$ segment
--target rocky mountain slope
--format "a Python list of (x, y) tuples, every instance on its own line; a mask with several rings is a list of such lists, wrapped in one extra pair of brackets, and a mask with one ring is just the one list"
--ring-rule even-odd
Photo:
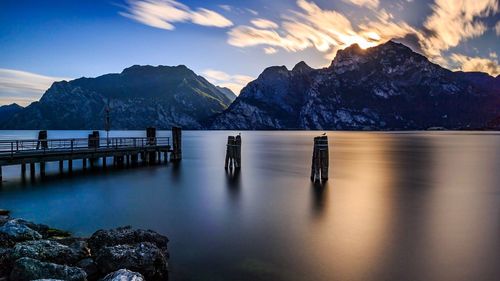
[(484, 128), (494, 120), (500, 116), (500, 77), (495, 78), (483, 73), (453, 72), (432, 63), (426, 58), (401, 44), (390, 41), (384, 44), (364, 50), (355, 45), (339, 52), (330, 66), (323, 69), (312, 69), (302, 61), (289, 71), (285, 66), (267, 68), (256, 80), (248, 84), (229, 108), (208, 122), (208, 127), (214, 129), (311, 129), (374, 130), (420, 130), (435, 127), (441, 127), (449, 129), (473, 129)]
[(71, 81), (56, 82), (49, 88), (38, 102), (33, 103), (10, 118), (0, 126), (3, 129), (102, 129), (105, 125), (106, 108), (110, 105), (111, 129), (143, 129), (149, 126), (160, 128), (169, 128), (174, 125), (189, 129), (199, 129), (201, 121), (214, 114), (219, 113), (226, 109), (236, 96), (227, 89), (221, 90), (183, 65), (173, 67), (167, 66), (139, 66), (135, 65), (118, 74), (109, 74), (94, 78), (81, 78)]
[(15, 103), (8, 105), (0, 106), (0, 124), (2, 124), (8, 120), (11, 117), (22, 110), (24, 108), (19, 105)]

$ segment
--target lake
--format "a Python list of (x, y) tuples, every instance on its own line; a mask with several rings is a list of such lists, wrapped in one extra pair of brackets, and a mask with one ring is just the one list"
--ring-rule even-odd
[[(171, 280), (295, 280), (299, 281), (372, 280), (500, 280), (500, 133), (452, 132), (408, 132), (402, 133), (328, 132), (330, 144), (330, 179), (325, 186), (313, 186), (309, 180), (313, 137), (323, 132), (242, 132), (242, 168), (240, 174), (228, 174), (224, 169), (226, 136), (239, 132), (213, 131), (183, 131), (183, 160), (178, 164), (100, 171), (77, 172), (72, 176), (58, 176), (58, 163), (47, 165), (48, 179), (33, 182), (20, 180), (20, 167), (4, 167), (4, 181), (0, 190), (0, 208), (12, 210), (14, 216), (72, 231), (77, 235), (86, 236), (101, 228), (111, 228), (124, 225), (153, 229), (169, 237)], [(0, 139), (19, 138), (36, 138), (37, 131), (0, 131)], [(49, 138), (86, 137), (88, 131), (49, 131)], [(111, 136), (146, 136), (142, 131), (111, 132)], [(160, 131), (159, 136), (171, 135), (169, 131)], [(81, 166), (81, 161), (75, 161), (74, 170)]]

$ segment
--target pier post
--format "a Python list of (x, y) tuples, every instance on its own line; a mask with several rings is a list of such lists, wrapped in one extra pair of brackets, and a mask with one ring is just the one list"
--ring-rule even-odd
[(41, 130), (43, 131), (39, 131), (38, 137), (37, 148), (36, 148), (37, 150), (41, 148), (42, 149), (48, 149), (48, 140), (47, 142), (48, 135), (46, 130)]
[(312, 160), (311, 173), (311, 181), (318, 182), (324, 182), (328, 180), (329, 157), (328, 140), (327, 136), (314, 137), (314, 144)]
[(102, 165), (105, 170), (107, 168), (106, 164), (107, 166), (106, 159), (107, 161), (106, 156), (102, 157)]
[(171, 161), (178, 161), (182, 159), (182, 129), (179, 127), (172, 127), (172, 134), (173, 150), (171, 156)]
[(2, 173), (2, 166), (0, 166), (0, 184), (2, 181), (2, 176), (3, 178)]
[(130, 165), (130, 155), (128, 154), (125, 155), (126, 159), (126, 166), (129, 167)]
[(72, 172), (73, 160), (71, 159), (69, 159), (68, 162), (68, 170), (71, 174)]
[(21, 164), (21, 174), (22, 178), (25, 178), (26, 174), (26, 164), (27, 163), (23, 162)]
[(60, 160), (59, 163), (59, 172), (62, 173), (63, 173), (64, 168), (64, 164), (63, 160)]
[(139, 154), (135, 153), (131, 155), (131, 161), (133, 166), (137, 166), (138, 162), (138, 155)]
[(34, 162), (30, 162), (30, 175), (31, 179), (34, 179), (35, 177), (35, 164)]
[(82, 160), (82, 168), (85, 170), (87, 167), (87, 160), (88, 159), (84, 158)]
[(233, 169), (231, 168), (240, 169), (241, 167), (241, 136), (239, 135), (237, 136), (228, 136), (228, 137), (225, 162), (225, 169)]
[(41, 177), (45, 177), (45, 162), (43, 161), (39, 163), (40, 171), (40, 175)]

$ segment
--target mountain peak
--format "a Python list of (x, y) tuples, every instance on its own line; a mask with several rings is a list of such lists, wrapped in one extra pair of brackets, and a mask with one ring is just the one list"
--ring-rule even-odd
[(292, 70), (292, 72), (297, 73), (305, 73), (309, 72), (313, 70), (313, 68), (312, 68), (303, 61), (301, 61), (295, 65)]

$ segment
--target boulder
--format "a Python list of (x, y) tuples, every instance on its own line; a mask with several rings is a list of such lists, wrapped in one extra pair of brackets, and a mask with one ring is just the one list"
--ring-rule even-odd
[(135, 272), (125, 269), (120, 269), (120, 270), (110, 273), (104, 277), (101, 281), (143, 281), (145, 280), (143, 276), (139, 273)]
[(163, 251), (154, 244), (146, 242), (130, 245), (121, 245), (106, 247), (102, 248), (97, 254), (95, 259), (98, 267), (102, 274), (106, 274), (121, 269), (126, 268), (130, 270), (136, 271), (144, 275), (147, 280), (165, 280), (168, 276), (168, 263)]
[(129, 226), (125, 227), (121, 227), (116, 229), (108, 230), (100, 230), (96, 232), (88, 239), (88, 243), (92, 253), (97, 253), (100, 249), (104, 247), (120, 245), (125, 244), (134, 244), (144, 242), (148, 242), (153, 244), (159, 248), (163, 251), (165, 256), (168, 257), (167, 246), (168, 238), (154, 231), (150, 230), (133, 229)]
[(0, 247), (6, 248), (10, 248), (14, 246), (16, 242), (14, 238), (7, 234), (3, 232), (0, 232)]
[(21, 219), (17, 219), (18, 223), (22, 224), (36, 231), (41, 234), (43, 238), (62, 237), (68, 237), (71, 235), (69, 232), (57, 229), (55, 229), (43, 224), (38, 224), (25, 220)]
[(22, 220), (14, 219), (10, 220), (0, 227), (0, 232), (8, 235), (12, 239), (16, 241), (36, 240), (42, 238), (41, 234), (24, 224)]
[(0, 210), (0, 216), (7, 216), (11, 213), (10, 212), (9, 210), (1, 209)]
[(15, 281), (25, 281), (39, 279), (58, 279), (70, 281), (85, 281), (87, 276), (85, 272), (81, 268), (67, 266), (44, 262), (30, 258), (24, 257), (17, 260), (14, 264), (14, 266), (10, 275), (10, 280)]
[(32, 241), (29, 241), (17, 243), (13, 248), (12, 259), (16, 260), (23, 257), (27, 257), (47, 262), (51, 262), (61, 264), (65, 264), (72, 265), (79, 261), (82, 257), (80, 254), (80, 252), (68, 246), (64, 245), (52, 240), (36, 240)]
[(96, 264), (92, 258), (86, 258), (81, 260), (75, 265), (80, 268), (81, 268), (86, 272), (88, 277), (91, 278), (96, 276), (99, 272)]
[(0, 248), (0, 277), (4, 276), (8, 276), (12, 267), (12, 261), (11, 257), (12, 249), (6, 248)]

